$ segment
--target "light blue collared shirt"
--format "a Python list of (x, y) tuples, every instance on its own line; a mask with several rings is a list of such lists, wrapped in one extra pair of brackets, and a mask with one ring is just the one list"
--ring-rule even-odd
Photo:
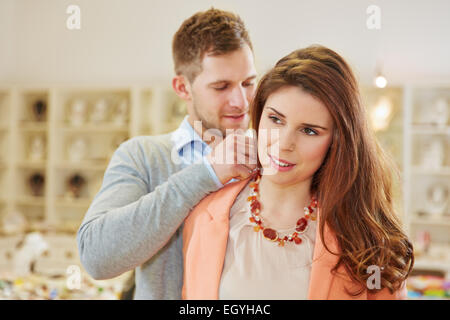
[(217, 176), (206, 156), (212, 151), (211, 147), (204, 141), (201, 138), (188, 121), (188, 114), (183, 120), (179, 127), (172, 133), (171, 138), (182, 162), (187, 166), (196, 163), (204, 162), (207, 167), (218, 187), (222, 189), (223, 185)]

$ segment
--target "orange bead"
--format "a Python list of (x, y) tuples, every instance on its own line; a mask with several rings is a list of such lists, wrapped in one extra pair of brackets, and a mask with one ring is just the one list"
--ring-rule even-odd
[(257, 221), (253, 218), (255, 217), (251, 217), (249, 218), (250, 222), (254, 223)]
[(294, 240), (297, 245), (302, 243), (302, 239), (298, 237), (297, 237), (295, 238), (294, 239)]
[(259, 232), (260, 231), (260, 227), (258, 226), (254, 226), (254, 228), (253, 228), (255, 232)]
[(280, 240), (278, 246), (279, 246), (283, 247), (285, 243), (284, 244), (284, 240)]

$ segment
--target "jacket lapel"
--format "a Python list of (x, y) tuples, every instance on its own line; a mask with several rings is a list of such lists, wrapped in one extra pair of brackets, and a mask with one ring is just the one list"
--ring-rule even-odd
[(229, 216), (230, 210), (238, 194), (250, 179), (248, 179), (228, 184), (219, 191), (208, 196), (198, 204), (185, 221), (183, 233), (184, 275), (184, 281), (182, 291), (182, 299), (218, 299), (218, 292), (227, 246), (229, 227)]
[[(225, 221), (229, 221), (229, 217), (230, 211), (238, 195), (241, 191), (246, 185), (251, 178), (246, 179), (241, 181), (237, 181), (226, 185), (221, 192), (216, 192), (207, 207), (207, 209), (213, 219), (221, 222)], [(220, 201), (215, 200), (220, 193)], [(226, 231), (228, 234), (228, 228)]]
[[(325, 247), (321, 239), (319, 227), (320, 221), (320, 207), (319, 209), (317, 219), (316, 239), (313, 256), (313, 261), (311, 270), (309, 287), (308, 292), (308, 300), (345, 300), (354, 299), (363, 300), (367, 299), (367, 292), (365, 291), (360, 295), (355, 297), (348, 294), (345, 289), (354, 290), (360, 288), (350, 278), (347, 273), (344, 266), (339, 267), (336, 274), (332, 274), (331, 271), (337, 263), (339, 259), (338, 255), (330, 253)], [(325, 223), (324, 230), (324, 240), (329, 250), (334, 253), (339, 253), (341, 252), (334, 232)]]
[[(317, 218), (317, 224), (314, 249), (313, 257), (313, 261), (311, 269), (308, 293), (308, 299), (313, 300), (323, 300), (328, 299), (329, 293), (334, 277), (330, 271), (337, 262), (338, 261), (338, 257), (328, 252), (324, 246), (320, 236), (319, 224), (320, 222), (320, 211), (318, 211)], [(325, 225), (324, 236), (329, 249), (336, 253), (337, 248), (335, 240), (331, 234), (329, 228)]]

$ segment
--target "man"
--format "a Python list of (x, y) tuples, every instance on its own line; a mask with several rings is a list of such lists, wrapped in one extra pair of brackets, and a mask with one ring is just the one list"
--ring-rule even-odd
[[(246, 129), (249, 121), (248, 109), (255, 90), (255, 72), (251, 42), (241, 18), (231, 13), (212, 9), (196, 14), (185, 21), (175, 35), (173, 41), (173, 55), (176, 74), (172, 82), (175, 92), (186, 102), (188, 114), (176, 131), (164, 135), (135, 137), (121, 144), (112, 157), (105, 174), (101, 189), (94, 199), (78, 231), (77, 238), (81, 262), (90, 275), (96, 279), (106, 279), (115, 277), (127, 271), (135, 270), (135, 299), (180, 299), (183, 273), (182, 256), (182, 224), (191, 209), (206, 195), (217, 190), (233, 179), (246, 179), (256, 166), (256, 147), (250, 138), (243, 142), (239, 134), (228, 135), (222, 142), (209, 145), (213, 138), (203, 139), (203, 131), (215, 129), (225, 134), (228, 129)], [(231, 153), (232, 159), (245, 158), (245, 164), (220, 162), (224, 153)]]

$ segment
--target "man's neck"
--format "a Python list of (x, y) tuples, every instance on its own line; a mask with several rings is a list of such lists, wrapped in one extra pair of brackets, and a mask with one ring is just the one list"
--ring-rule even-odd
[[(203, 125), (203, 121), (197, 119), (191, 116), (188, 116), (187, 120), (194, 130), (205, 143), (209, 145), (216, 140), (211, 138), (212, 135), (215, 135), (216, 131), (221, 131), (219, 129), (211, 130)], [(226, 138), (225, 137), (222, 132), (222, 140)]]

